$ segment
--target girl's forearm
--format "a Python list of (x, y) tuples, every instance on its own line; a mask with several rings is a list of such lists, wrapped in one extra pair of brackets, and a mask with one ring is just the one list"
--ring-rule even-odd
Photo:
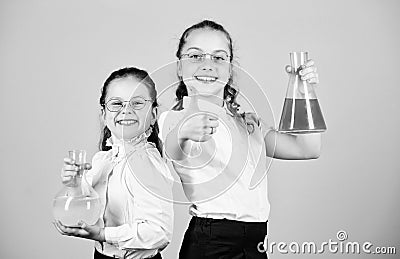
[(297, 144), (301, 151), (304, 160), (305, 159), (314, 159), (319, 157), (321, 152), (321, 133), (315, 133), (311, 134), (300, 134), (296, 136), (296, 140)]
[(272, 130), (268, 132), (265, 138), (266, 149), (268, 157), (272, 157), (277, 159), (290, 160), (297, 160), (314, 159), (319, 157), (321, 148), (321, 133), (307, 134), (292, 134), (282, 133)]

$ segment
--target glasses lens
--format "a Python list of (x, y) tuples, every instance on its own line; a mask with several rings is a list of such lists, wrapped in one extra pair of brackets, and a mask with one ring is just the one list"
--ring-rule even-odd
[(192, 52), (187, 55), (190, 61), (194, 63), (201, 63), (204, 59), (204, 54), (199, 52)]
[(133, 98), (130, 102), (130, 103), (133, 108), (133, 109), (138, 110), (143, 109), (146, 104), (146, 100), (144, 98), (136, 97), (138, 98)]
[(218, 53), (213, 55), (212, 54), (212, 58), (215, 63), (223, 63), (227, 62), (229, 58), (227, 54), (225, 53)]
[(120, 100), (113, 99), (109, 101), (108, 101), (106, 105), (107, 105), (108, 110), (113, 112), (117, 112), (123, 108), (123, 102)]

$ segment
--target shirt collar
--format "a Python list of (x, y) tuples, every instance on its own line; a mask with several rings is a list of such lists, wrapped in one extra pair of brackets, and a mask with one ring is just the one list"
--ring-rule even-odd
[(147, 137), (151, 134), (151, 130), (150, 129), (135, 137), (128, 141), (121, 139), (117, 138), (114, 134), (111, 133), (111, 137), (107, 140), (107, 146), (111, 146), (111, 150), (113, 157), (122, 157), (126, 155), (127, 153), (127, 149), (130, 152), (135, 149), (142, 147), (146, 144), (147, 140)]

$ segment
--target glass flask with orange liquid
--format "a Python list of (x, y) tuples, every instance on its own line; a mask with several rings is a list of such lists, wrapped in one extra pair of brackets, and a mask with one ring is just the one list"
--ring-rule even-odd
[(96, 223), (100, 216), (101, 210), (101, 206), (99, 196), (90, 184), (86, 181), (85, 174), (87, 170), (91, 168), (90, 164), (86, 163), (86, 152), (83, 150), (74, 150), (69, 152), (69, 157), (79, 169), (76, 175), (68, 183), (64, 184), (63, 188), (58, 192), (53, 201), (53, 215), (55, 219), (60, 221), (64, 226), (74, 227), (78, 226), (78, 221), (83, 221), (91, 226)]
[(296, 70), (289, 74), (289, 81), (287, 90), (280, 122), (278, 130), (281, 132), (298, 134), (305, 133), (323, 132), (327, 129), (316, 94), (315, 95), (314, 87), (306, 81), (301, 80), (299, 72), (308, 59), (308, 52), (292, 52), (290, 55), (291, 66)]

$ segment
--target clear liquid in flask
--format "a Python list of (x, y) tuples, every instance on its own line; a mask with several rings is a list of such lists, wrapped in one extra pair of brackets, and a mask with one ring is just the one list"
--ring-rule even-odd
[(81, 220), (90, 225), (94, 225), (97, 221), (99, 217), (100, 211), (100, 202), (98, 197), (92, 197), (76, 198), (68, 196), (62, 196), (54, 198), (54, 209), (53, 211), (55, 219), (60, 220), (64, 225), (74, 227), (72, 226), (77, 226), (79, 221)]
[(95, 224), (99, 218), (101, 213), (101, 205), (99, 196), (92, 186), (90, 186), (86, 180), (85, 175), (86, 155), (85, 151), (79, 150), (71, 151), (69, 156), (81, 170), (78, 171), (76, 175), (72, 178), (70, 182), (66, 183), (54, 198), (53, 203), (53, 215), (55, 219), (60, 221), (63, 225), (71, 227), (76, 227), (80, 221), (82, 221), (90, 225)]

